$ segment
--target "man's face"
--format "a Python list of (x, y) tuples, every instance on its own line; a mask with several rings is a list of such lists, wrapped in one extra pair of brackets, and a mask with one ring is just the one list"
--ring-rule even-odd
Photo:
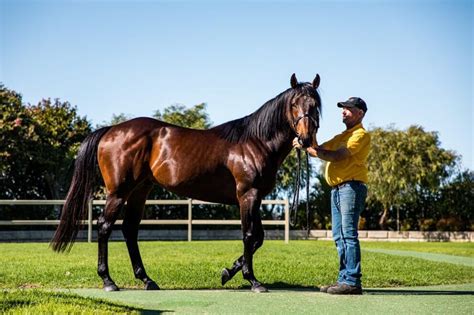
[(364, 113), (361, 109), (353, 107), (343, 107), (342, 110), (342, 119), (343, 123), (347, 126), (353, 126), (360, 122), (362, 118)]

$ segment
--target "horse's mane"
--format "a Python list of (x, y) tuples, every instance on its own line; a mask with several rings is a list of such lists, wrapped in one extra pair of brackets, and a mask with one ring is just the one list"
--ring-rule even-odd
[(296, 88), (290, 88), (272, 99), (268, 101), (253, 113), (247, 116), (221, 124), (211, 129), (224, 139), (230, 142), (237, 143), (244, 142), (251, 138), (257, 138), (265, 141), (273, 139), (277, 133), (284, 127), (289, 126), (286, 115), (286, 105), (295, 95), (300, 94), (308, 95), (315, 98), (318, 110), (318, 114), (321, 113), (321, 101), (318, 91), (314, 89), (310, 83), (299, 83)]

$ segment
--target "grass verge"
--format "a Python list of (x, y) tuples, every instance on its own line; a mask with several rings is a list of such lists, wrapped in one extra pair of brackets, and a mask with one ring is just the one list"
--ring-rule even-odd
[[(1, 255), (0, 260), (0, 288), (101, 288), (101, 282), (96, 272), (97, 244), (77, 243), (69, 254), (56, 254), (49, 249), (47, 244), (41, 243), (10, 244), (0, 244)], [(144, 263), (148, 273), (164, 289), (221, 289), (220, 274), (223, 267), (230, 267), (232, 263), (242, 252), (242, 244), (238, 241), (205, 241), (201, 242), (142, 242), (140, 245)], [(293, 241), (289, 244), (285, 244), (281, 241), (267, 241), (262, 248), (257, 251), (254, 261), (255, 274), (260, 280), (271, 288), (315, 288), (322, 284), (334, 282), (338, 269), (338, 259), (333, 243), (328, 241)], [(382, 253), (362, 251), (363, 283), (365, 287), (382, 287), (413, 286), (470, 283), (474, 282), (473, 268), (446, 263), (429, 261), (418, 258), (395, 256)], [(134, 279), (125, 243), (113, 242), (109, 244), (110, 274), (119, 287), (132, 288), (142, 288), (142, 283)], [(437, 243), (435, 248), (431, 243), (418, 243), (409, 250), (442, 250), (451, 251), (453, 243)], [(232, 289), (247, 288), (248, 284), (239, 274), (225, 286)], [(394, 249), (395, 243), (362, 243), (362, 249), (372, 247)], [(460, 251), (472, 251), (473, 245), (468, 243), (458, 245)]]
[(141, 309), (100, 299), (84, 297), (74, 294), (68, 294), (60, 292), (48, 292), (40, 290), (27, 290), (18, 289), (14, 290), (4, 290), (0, 292), (1, 296), (0, 313), (27, 314), (51, 314), (55, 313), (60, 314), (72, 314), (76, 313), (87, 314), (139, 314)]
[[(69, 254), (57, 254), (52, 252), (45, 243), (0, 244), (0, 280), (0, 313), (140, 313), (144, 310), (96, 298), (84, 297), (69, 293), (50, 291), (61, 288), (101, 288), (101, 282), (96, 273), (97, 244), (77, 243)], [(162, 289), (221, 289), (220, 272), (223, 267), (229, 267), (242, 251), (242, 244), (238, 241), (205, 241), (201, 242), (144, 242), (140, 244), (144, 262), (150, 276), (156, 280)], [(337, 255), (332, 241), (293, 241), (288, 246), (281, 241), (267, 241), (255, 256), (255, 271), (260, 280), (272, 289), (288, 288), (293, 289), (306, 288), (315, 289), (321, 284), (334, 282), (338, 266)], [(396, 256), (362, 250), (363, 281), (364, 287), (390, 287), (474, 283), (473, 267), (430, 261), (419, 258)], [(397, 243), (363, 242), (361, 248), (373, 248), (438, 253), (468, 257), (472, 257), (474, 246), (470, 243)], [(142, 284), (134, 279), (125, 245), (121, 242), (111, 242), (109, 246), (110, 273), (121, 288), (142, 288)], [(225, 286), (234, 289), (248, 288), (248, 284), (239, 274)], [(329, 300), (328, 305), (334, 304)]]

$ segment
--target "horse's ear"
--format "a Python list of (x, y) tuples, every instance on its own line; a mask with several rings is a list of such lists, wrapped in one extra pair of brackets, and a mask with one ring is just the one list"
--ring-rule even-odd
[(319, 87), (320, 83), (320, 77), (318, 73), (312, 83), (312, 84), (315, 89), (317, 89)]
[(298, 84), (298, 82), (296, 78), (295, 73), (293, 73), (291, 77), (290, 84), (291, 82), (291, 87), (294, 88), (296, 88)]

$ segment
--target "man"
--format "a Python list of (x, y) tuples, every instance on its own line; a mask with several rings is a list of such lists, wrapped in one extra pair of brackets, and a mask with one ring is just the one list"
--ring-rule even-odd
[[(364, 207), (367, 194), (367, 160), (370, 144), (370, 136), (361, 124), (367, 110), (366, 104), (360, 97), (352, 97), (344, 102), (340, 102), (336, 105), (342, 109), (342, 121), (346, 126), (346, 130), (320, 146), (305, 148), (311, 156), (327, 161), (325, 172), (326, 181), (332, 187), (331, 194), (332, 229), (333, 236), (339, 257), (339, 274), (336, 283), (320, 287), (320, 291), (332, 294), (362, 294), (361, 275), (361, 262), (360, 247), (358, 237), (358, 226), (359, 216)], [(296, 137), (293, 142), (293, 146), (298, 149), (303, 149)]]

